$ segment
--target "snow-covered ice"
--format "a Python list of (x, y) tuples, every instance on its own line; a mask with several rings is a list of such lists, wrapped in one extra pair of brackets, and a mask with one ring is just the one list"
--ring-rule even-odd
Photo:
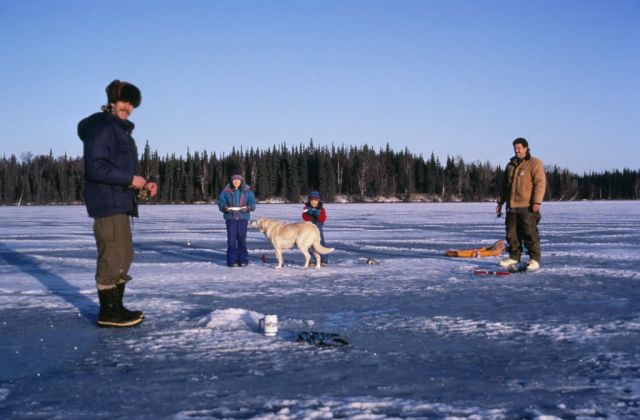
[[(272, 247), (256, 229), (249, 232), (250, 266), (243, 268), (225, 267), (226, 236), (222, 217), (214, 205), (172, 206), (144, 206), (134, 224), (135, 259), (125, 301), (128, 307), (145, 311), (145, 323), (131, 329), (99, 329), (95, 324), (98, 307), (94, 285), (95, 253), (92, 224), (83, 207), (0, 207), (0, 418), (260, 418), (269, 419), (314, 418), (627, 418), (640, 417), (640, 201), (544, 203), (541, 225), (543, 261), (539, 272), (506, 276), (474, 276), (474, 268), (497, 269), (498, 258), (454, 259), (444, 256), (446, 250), (489, 245), (504, 236), (503, 220), (494, 218), (494, 203), (386, 204), (328, 204), (325, 233), (328, 245), (336, 248), (327, 268), (302, 270), (303, 257), (296, 249), (284, 254), (289, 266), (276, 271)], [(348, 336), (351, 346), (323, 348), (295, 342), (300, 331), (336, 332)], [(299, 220), (300, 205), (259, 205), (254, 217), (267, 216), (286, 221)], [(258, 331), (258, 320), (265, 314), (278, 314), (279, 330), (277, 337), (266, 337)], [(372, 257), (381, 264), (365, 264)]]

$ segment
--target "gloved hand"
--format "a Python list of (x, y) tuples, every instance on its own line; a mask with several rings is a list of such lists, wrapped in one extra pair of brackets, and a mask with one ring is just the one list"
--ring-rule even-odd
[(309, 208), (308, 213), (309, 215), (317, 217), (320, 215), (321, 211), (320, 209), (313, 208)]

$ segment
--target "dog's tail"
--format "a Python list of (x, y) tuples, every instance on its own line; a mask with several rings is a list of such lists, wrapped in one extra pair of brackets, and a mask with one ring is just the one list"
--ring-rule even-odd
[(329, 248), (322, 246), (319, 240), (318, 239), (313, 245), (314, 250), (320, 254), (325, 255), (333, 252), (335, 248)]

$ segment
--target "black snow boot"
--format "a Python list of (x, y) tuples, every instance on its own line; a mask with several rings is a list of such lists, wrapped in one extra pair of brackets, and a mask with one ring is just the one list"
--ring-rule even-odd
[(98, 326), (103, 327), (132, 327), (142, 322), (143, 318), (132, 313), (131, 312), (127, 313), (122, 310), (121, 299), (116, 286), (114, 288), (103, 290), (98, 290), (98, 294), (100, 303), (100, 310), (98, 318)]
[(123, 304), (123, 295), (124, 297), (125, 287), (126, 283), (121, 283), (116, 286), (116, 287), (118, 294), (118, 301), (120, 309), (126, 314), (130, 316), (134, 316), (142, 318), (144, 318), (144, 316), (143, 312), (135, 310), (133, 311), (128, 310)]

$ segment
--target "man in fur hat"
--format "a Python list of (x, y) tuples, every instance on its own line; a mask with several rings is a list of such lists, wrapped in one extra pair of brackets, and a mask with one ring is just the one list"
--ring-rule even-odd
[(131, 311), (124, 307), (123, 300), (126, 282), (131, 279), (128, 272), (133, 259), (133, 245), (129, 217), (138, 217), (137, 194), (142, 191), (154, 198), (157, 192), (157, 185), (138, 175), (138, 160), (136, 144), (131, 134), (135, 126), (128, 118), (136, 107), (141, 104), (141, 92), (134, 84), (114, 79), (106, 88), (108, 103), (102, 107), (102, 111), (95, 113), (78, 123), (78, 134), (84, 144), (85, 200), (87, 210), (90, 217), (94, 218), (94, 233), (98, 253), (95, 279), (100, 303), (98, 325), (102, 327), (129, 327), (142, 323), (144, 316), (141, 311)]

